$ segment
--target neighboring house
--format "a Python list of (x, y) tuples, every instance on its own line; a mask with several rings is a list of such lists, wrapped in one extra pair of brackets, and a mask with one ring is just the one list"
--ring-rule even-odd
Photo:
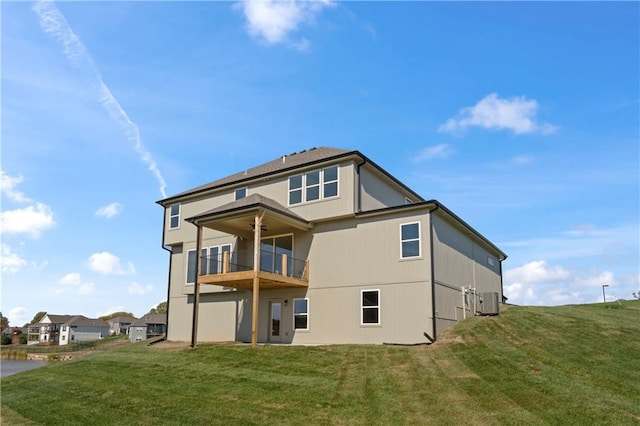
[(109, 323), (109, 331), (111, 335), (124, 335), (129, 333), (129, 327), (136, 319), (132, 317), (128, 316), (117, 316), (106, 321)]
[(37, 324), (28, 325), (28, 344), (55, 344), (64, 345), (77, 342), (101, 339), (108, 336), (109, 326), (106, 322), (98, 319), (91, 319), (81, 315), (62, 315), (44, 314)]
[(162, 246), (170, 252), (168, 302), (168, 340), (197, 342), (226, 341), (335, 344), (344, 343), (389, 343), (410, 344), (431, 342), (446, 329), (483, 305), (486, 312), (495, 314), (502, 296), (502, 262), (507, 255), (437, 200), (426, 200), (358, 151), (329, 148), (316, 148), (284, 156), (270, 162), (186, 191), (157, 202), (165, 208)]
[(78, 316), (74, 316), (60, 326), (59, 337), (59, 344), (64, 345), (81, 342), (97, 340), (106, 338), (109, 334), (109, 324), (103, 320), (97, 319), (92, 319), (79, 315)]
[(59, 335), (62, 324), (63, 324), (75, 316), (71, 315), (64, 315), (44, 314), (37, 323), (32, 324), (28, 326), (28, 344), (59, 344)]
[(142, 341), (152, 337), (161, 336), (166, 334), (166, 328), (167, 318), (166, 314), (147, 314), (132, 323), (129, 329), (129, 340), (132, 342)]

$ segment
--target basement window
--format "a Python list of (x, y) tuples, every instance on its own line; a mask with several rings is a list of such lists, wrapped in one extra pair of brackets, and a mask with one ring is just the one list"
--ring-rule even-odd
[(293, 299), (294, 323), (294, 330), (308, 330), (308, 318), (309, 310), (308, 299)]
[(380, 325), (380, 290), (362, 290), (361, 295), (361, 325)]

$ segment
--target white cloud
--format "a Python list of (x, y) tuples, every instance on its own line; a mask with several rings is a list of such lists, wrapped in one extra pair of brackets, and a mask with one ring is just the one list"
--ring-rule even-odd
[(83, 43), (70, 27), (65, 17), (52, 1), (39, 1), (32, 8), (38, 16), (43, 31), (59, 41), (63, 45), (65, 57), (77, 68), (87, 70), (100, 87), (98, 95), (101, 103), (110, 115), (111, 119), (119, 125), (129, 141), (133, 144), (134, 149), (158, 183), (161, 195), (166, 198), (166, 183), (153, 157), (143, 144), (137, 124), (133, 122), (104, 82), (100, 73)]
[[(619, 282), (611, 271), (585, 271), (581, 269), (571, 270), (561, 266), (549, 267), (546, 261), (534, 261), (515, 268), (509, 269), (504, 272), (504, 292), (510, 303), (530, 305), (553, 305), (573, 303), (590, 303), (602, 301), (601, 289), (603, 284), (607, 284), (612, 287), (617, 287)], [(612, 295), (617, 291), (608, 291), (607, 300), (614, 300), (618, 298)]]
[(312, 21), (323, 9), (335, 5), (329, 1), (298, 1), (288, 0), (284, 1), (270, 0), (263, 0), (259, 1), (242, 1), (238, 5), (242, 10), (247, 21), (247, 29), (250, 35), (270, 44), (286, 43), (290, 47), (305, 51), (310, 43), (304, 38), (296, 42), (289, 41), (289, 35), (297, 30), (302, 23)]
[(40, 237), (41, 232), (54, 226), (55, 222), (53, 218), (53, 214), (49, 206), (41, 203), (37, 203), (33, 205), (18, 209), (4, 211), (0, 212), (0, 232), (8, 234), (26, 234), (36, 238)]
[(119, 274), (124, 274), (125, 271), (120, 263), (120, 259), (116, 256), (108, 252), (99, 252), (91, 255), (88, 260), (89, 266), (93, 271), (106, 275)]
[(554, 282), (566, 279), (570, 276), (570, 272), (560, 266), (551, 268), (547, 266), (545, 261), (540, 260), (538, 261), (533, 261), (512, 269), (506, 270), (504, 273), (504, 279), (507, 281), (514, 281), (520, 283), (543, 283)]
[(19, 306), (14, 308), (10, 309), (7, 315), (7, 319), (9, 320), (10, 326), (15, 327), (20, 327), (31, 319), (28, 315), (28, 310), (24, 307)]
[(547, 123), (539, 123), (535, 120), (539, 104), (534, 99), (528, 100), (524, 96), (505, 99), (500, 99), (496, 93), (491, 93), (481, 100), (475, 106), (462, 108), (456, 117), (448, 120), (438, 128), (438, 132), (457, 133), (471, 126), (494, 130), (510, 130), (517, 135), (538, 132), (544, 134), (554, 133), (558, 128)]
[(137, 282), (133, 282), (129, 285), (128, 290), (127, 290), (129, 294), (134, 294), (141, 295), (146, 294), (152, 291), (153, 290), (153, 286), (149, 284), (145, 285), (141, 284)]
[(16, 202), (23, 203), (31, 202), (31, 199), (21, 192), (16, 189), (17, 185), (23, 182), (23, 178), (22, 175), (15, 176), (11, 176), (0, 170), (0, 189), (3, 195), (12, 200)]
[(60, 279), (59, 283), (63, 285), (72, 285), (70, 286), (80, 285), (81, 281), (81, 276), (80, 274), (76, 272), (72, 272), (67, 274)]
[(2, 272), (16, 273), (24, 266), (27, 264), (27, 261), (14, 252), (11, 247), (6, 244), (2, 243), (1, 248), (0, 265), (1, 263), (2, 269), (1, 267)]
[(90, 282), (82, 282), (80, 273), (72, 272), (68, 273), (58, 280), (58, 283), (62, 286), (55, 290), (56, 294), (61, 294), (65, 292), (70, 289), (74, 289), (77, 295), (87, 295), (92, 293), (95, 287), (94, 283)]
[(112, 218), (122, 212), (123, 208), (122, 203), (114, 202), (109, 204), (98, 209), (95, 213), (96, 216), (100, 216), (108, 218)]
[(524, 165), (529, 164), (535, 161), (534, 157), (525, 155), (520, 155), (522, 156), (517, 156), (513, 158), (512, 162), (517, 165)]
[(413, 160), (418, 162), (438, 158), (447, 158), (451, 156), (454, 152), (453, 148), (449, 144), (443, 143), (423, 149)]

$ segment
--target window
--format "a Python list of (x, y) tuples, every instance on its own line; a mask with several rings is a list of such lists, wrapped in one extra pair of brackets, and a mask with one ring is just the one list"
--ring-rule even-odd
[(187, 273), (186, 284), (195, 284), (197, 260), (196, 250), (189, 250), (187, 258)]
[(294, 323), (294, 330), (308, 330), (308, 299), (293, 299)]
[(289, 205), (298, 204), (302, 202), (302, 175), (297, 175), (289, 178)]
[(246, 197), (247, 195), (247, 188), (245, 187), (241, 188), (239, 188), (235, 190), (235, 200), (238, 200)]
[(289, 177), (289, 205), (293, 205), (333, 197), (338, 196), (338, 166), (333, 166), (323, 169), (310, 171), (304, 174)]
[(67, 331), (67, 326), (62, 326), (62, 330), (63, 332)]
[(170, 206), (170, 229), (172, 229), (179, 228), (180, 208), (180, 204), (174, 204)]
[(379, 299), (380, 291), (378, 290), (363, 290), (361, 293), (361, 324), (380, 324), (380, 297)]
[(65, 341), (66, 337), (67, 336), (63, 335), (61, 337), (62, 341)]
[(284, 236), (267, 237), (261, 239), (260, 271), (270, 272), (278, 274), (282, 274), (282, 260), (284, 254), (288, 257), (286, 276), (292, 276), (294, 268), (293, 251), (293, 235), (282, 235)]
[(337, 165), (332, 167), (326, 168), (323, 171), (323, 198), (327, 198), (339, 195), (338, 194), (338, 169)]
[(320, 199), (320, 171), (313, 171), (305, 174), (306, 202)]
[(493, 267), (495, 264), (495, 260), (492, 256), (488, 256), (487, 259), (487, 263), (491, 266)]
[(413, 204), (413, 202), (410, 198), (406, 197), (404, 197), (404, 204), (406, 205)]
[(420, 240), (420, 226), (419, 222), (414, 222), (416, 223), (401, 224), (401, 258), (406, 259), (404, 258), (420, 257), (421, 253)]
[[(225, 252), (231, 253), (231, 244), (224, 244), (226, 245), (215, 246), (201, 249), (201, 254), (200, 275), (215, 274), (221, 273), (222, 271), (223, 256)], [(187, 284), (194, 284), (196, 276), (195, 274), (197, 263), (196, 250), (189, 250), (187, 257)]]

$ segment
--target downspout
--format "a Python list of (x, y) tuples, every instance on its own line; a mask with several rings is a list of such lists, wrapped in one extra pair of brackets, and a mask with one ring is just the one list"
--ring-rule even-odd
[(169, 252), (169, 269), (167, 283), (167, 299), (166, 301), (167, 305), (166, 316), (165, 335), (164, 339), (168, 341), (169, 318), (170, 296), (172, 265), (172, 250), (171, 246), (167, 246), (164, 244), (165, 238), (166, 226), (165, 222), (166, 218), (166, 211), (167, 213), (166, 206), (163, 215), (162, 237), (162, 241), (161, 248)]
[(437, 203), (434, 209), (429, 211), (429, 223), (430, 227), (429, 231), (430, 239), (430, 261), (431, 283), (432, 312), (432, 328), (433, 332), (432, 341), (433, 343), (437, 339), (436, 320), (436, 309), (435, 286), (434, 259), (434, 249), (433, 238), (434, 228), (432, 218), (432, 214), (440, 207)]
[(199, 277), (201, 269), (202, 225), (193, 224), (197, 226), (196, 249), (196, 264), (194, 288), (194, 301), (192, 323), (191, 348), (195, 348), (197, 344), (198, 323), (199, 309)]
[(361, 177), (360, 168), (367, 163), (367, 159), (365, 157), (362, 162), (362, 163), (357, 164), (356, 171), (357, 182), (356, 195), (356, 212), (359, 212), (358, 213), (362, 211), (362, 192)]

